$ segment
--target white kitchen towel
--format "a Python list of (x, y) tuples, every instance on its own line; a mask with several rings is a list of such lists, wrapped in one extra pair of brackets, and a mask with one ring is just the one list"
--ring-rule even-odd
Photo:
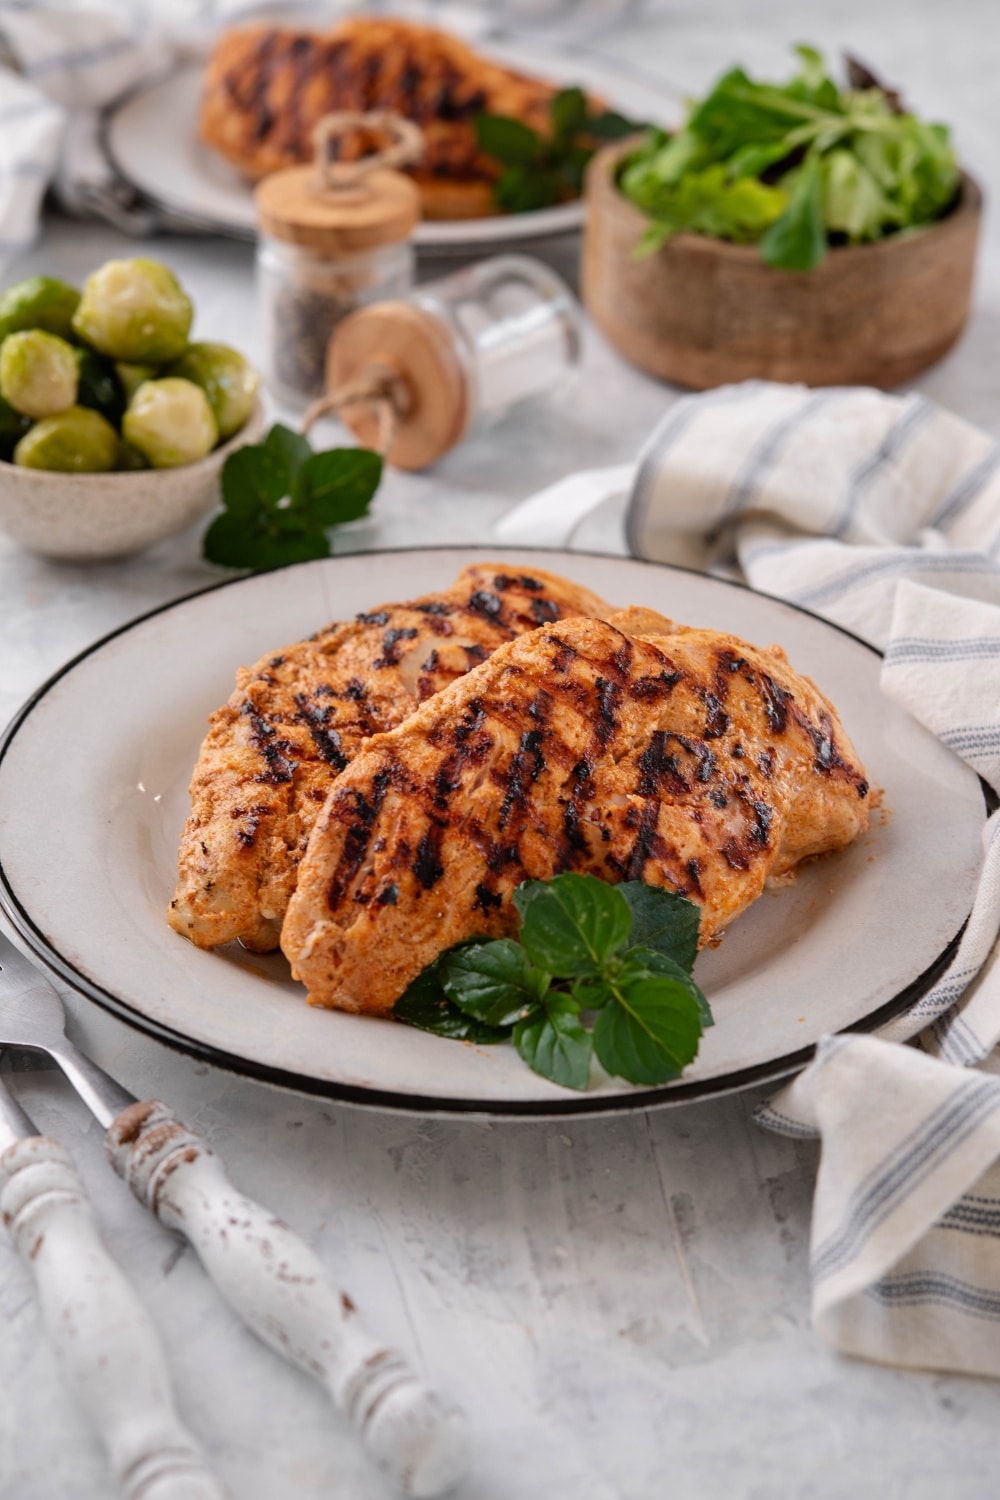
[[(147, 234), (159, 225), (190, 229), (183, 219), (152, 208), (114, 169), (100, 142), (101, 112), (141, 84), (167, 72), (174, 63), (204, 53), (223, 26), (281, 14), (281, 0), (56, 0), (0, 0), (0, 267), (27, 248), (37, 235), (40, 205), (46, 188), (52, 185), (63, 206), (75, 214), (101, 216), (128, 233)], [(444, 25), (475, 38), (503, 29), (533, 27), (549, 36), (582, 38), (638, 12), (644, 0), (394, 0), (391, 11)], [(330, 26), (342, 11), (387, 10), (383, 0), (326, 0), (311, 6), (301, 0), (283, 0), (298, 18), (314, 16), (316, 26)]]
[[(675, 401), (629, 471), (620, 467), (563, 481), (508, 513), (497, 530), (505, 542), (564, 542), (603, 498), (623, 492), (626, 532), (633, 555), (656, 561), (689, 561), (820, 613), (883, 649), (882, 689), (923, 723), (1000, 793), (1000, 442), (918, 395), (892, 396), (864, 388), (817, 389), (749, 381)], [(984, 864), (973, 911), (948, 971), (912, 1007), (873, 1036), (830, 1037), (801, 1076), (759, 1112), (760, 1123), (795, 1136), (820, 1135), (822, 1147), (813, 1218), (813, 1309), (816, 1326), (836, 1348), (879, 1361), (1000, 1376), (1000, 1081), (995, 1075), (1000, 1024), (1000, 811), (984, 824)]]

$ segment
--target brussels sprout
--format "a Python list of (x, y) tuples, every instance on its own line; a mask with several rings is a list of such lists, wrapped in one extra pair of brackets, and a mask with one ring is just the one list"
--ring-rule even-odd
[(168, 368), (167, 375), (185, 378), (197, 384), (205, 391), (217, 421), (220, 438), (225, 439), (235, 434), (245, 423), (253, 407), (260, 381), (258, 373), (239, 352), (223, 344), (202, 342), (189, 345), (183, 355)]
[(18, 411), (0, 396), (0, 460), (7, 462), (11, 460), (15, 448), (19, 440), (30, 428), (32, 424), (31, 419)]
[(100, 472), (114, 469), (118, 458), (119, 440), (114, 428), (97, 412), (77, 405), (67, 410), (37, 422), (18, 443), (14, 451), (14, 463), (25, 467), (70, 473)]
[(79, 382), (77, 404), (97, 411), (116, 427), (120, 425), (127, 403), (125, 390), (113, 363), (90, 349), (77, 349), (76, 354), (79, 371)]
[(31, 417), (40, 418), (56, 414), (71, 407), (76, 401), (79, 375), (76, 352), (64, 339), (41, 330), (29, 330), (10, 334), (0, 346), (0, 395), (20, 412)]
[(173, 467), (197, 461), (209, 453), (218, 440), (218, 427), (206, 394), (198, 385), (179, 376), (145, 381), (139, 388), (123, 419), (122, 430), (125, 440), (144, 454), (154, 468)]
[(7, 289), (0, 297), (0, 341), (10, 333), (38, 328), (67, 339), (72, 337), (71, 319), (80, 301), (80, 294), (76, 289), (57, 279), (43, 276), (32, 276)]
[(128, 442), (122, 441), (119, 446), (118, 460), (116, 466), (118, 471), (132, 471), (145, 470), (151, 467), (145, 456)]
[(127, 404), (131, 402), (138, 388), (144, 381), (154, 378), (158, 374), (156, 365), (133, 364), (119, 360), (115, 365), (115, 371), (124, 390)]
[(192, 304), (168, 267), (150, 259), (138, 258), (108, 261), (86, 279), (80, 303), (73, 318), (73, 329), (81, 339), (112, 359), (134, 363), (163, 363), (177, 358), (185, 348), (193, 314)]

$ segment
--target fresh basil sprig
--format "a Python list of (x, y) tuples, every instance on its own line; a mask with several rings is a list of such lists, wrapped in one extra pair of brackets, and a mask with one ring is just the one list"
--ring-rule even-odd
[(243, 446), (229, 456), (222, 469), (221, 486), (224, 511), (211, 522), (203, 538), (203, 554), (207, 561), (231, 567), (262, 571), (330, 555), (329, 528), (365, 516), (381, 479), (383, 461), (379, 455), (363, 448), (333, 449), (314, 453), (306, 437), (276, 423), (261, 444)]
[(618, 139), (642, 128), (615, 111), (591, 112), (584, 91), (576, 86), (559, 91), (550, 102), (550, 134), (544, 135), (514, 118), (484, 113), (473, 121), (480, 150), (504, 167), (494, 190), (498, 207), (510, 212), (525, 212), (551, 206), (581, 196), (584, 171), (599, 142)]
[(675, 1079), (696, 1055), (702, 1030), (713, 1023), (709, 1004), (691, 977), (698, 941), (700, 909), (677, 894), (636, 881), (611, 886), (592, 876), (564, 874), (550, 880), (525, 882), (513, 894), (521, 922), (518, 939), (474, 940), (445, 952), (412, 983), (393, 1009), (396, 1019), (443, 1036), (485, 1043), (511, 1039), (530, 1068), (564, 1087), (586, 1089), (593, 1053), (608, 1072), (637, 1084), (656, 1085)]

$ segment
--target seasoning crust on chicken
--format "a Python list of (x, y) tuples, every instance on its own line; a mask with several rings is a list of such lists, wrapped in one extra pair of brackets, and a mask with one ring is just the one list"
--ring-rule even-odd
[(401, 604), (385, 605), (265, 657), (237, 674), (236, 688), (226, 705), (212, 715), (190, 786), (191, 810), (180, 842), (178, 883), (167, 912), (172, 928), (203, 949), (239, 939), (250, 951), (265, 952), (277, 947), (282, 922), (311, 829), (335, 780), (372, 735), (395, 728), (422, 702), (520, 634), (576, 614), (608, 615), (612, 607), (584, 588), (546, 572), (513, 573), (494, 563), (464, 568), (451, 588)]
[(490, 62), (458, 38), (437, 28), (388, 18), (354, 16), (325, 32), (262, 25), (225, 31), (219, 39), (204, 75), (199, 137), (251, 178), (313, 160), (313, 130), (322, 116), (335, 111), (391, 110), (420, 125), (425, 137), (425, 153), (413, 173), (421, 192), (425, 217), (451, 219), (496, 213), (492, 190), (501, 169), (479, 151), (473, 122), (482, 112), (512, 116), (543, 133), (548, 130), (553, 87)]
[(511, 892), (521, 881), (575, 869), (614, 882), (632, 878), (676, 890), (701, 906), (701, 943), (720, 932), (761, 893), (767, 875), (785, 872), (807, 857), (846, 846), (869, 825), (868, 783), (835, 711), (811, 681), (793, 671), (780, 647), (756, 648), (734, 636), (680, 627), (644, 609), (600, 619), (572, 618), (516, 639), (419, 708), (401, 727), (372, 740), (338, 780), (314, 831), (282, 933), (282, 946), (315, 1005), (386, 1015), (407, 986), (439, 953), (472, 936), (496, 937), (517, 931)]

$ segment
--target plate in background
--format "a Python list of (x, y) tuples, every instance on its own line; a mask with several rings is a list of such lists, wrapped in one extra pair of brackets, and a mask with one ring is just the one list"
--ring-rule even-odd
[[(109, 113), (104, 124), (104, 145), (117, 171), (156, 207), (188, 221), (193, 228), (250, 240), (256, 236), (251, 184), (219, 155), (197, 141), (196, 130), (204, 63), (189, 65), (131, 94)], [(545, 44), (477, 44), (476, 49), (501, 64), (563, 84), (578, 83), (601, 96), (610, 106), (637, 120), (669, 123), (677, 108), (673, 90), (665, 82), (662, 92), (650, 82), (591, 55), (573, 54), (570, 48), (554, 55)], [(579, 229), (583, 221), (583, 203), (579, 201), (528, 213), (467, 220), (421, 222), (413, 234), (417, 248), (431, 252), (477, 251), (561, 236)]]
[[(971, 908), (982, 857), (980, 833), (986, 814), (981, 785), (971, 769), (879, 691), (881, 656), (856, 638), (790, 605), (702, 575), (633, 560), (553, 552), (445, 548), (348, 555), (234, 581), (159, 609), (99, 642), (51, 678), (16, 717), (0, 748), (0, 907), (38, 959), (83, 994), (156, 1038), (218, 1065), (291, 1088), (388, 1108), (524, 1115), (620, 1110), (716, 1094), (795, 1071), (824, 1033), (871, 1027), (899, 1010), (937, 975)], [(229, 697), (235, 669), (339, 617), (445, 586), (463, 565), (475, 560), (562, 572), (618, 604), (646, 604), (683, 621), (785, 645), (796, 668), (814, 677), (837, 706), (874, 786), (884, 787), (887, 801), (870, 834), (847, 850), (803, 867), (792, 885), (764, 895), (731, 929), (721, 945), (700, 955), (696, 972), (717, 1016), (694, 1063), (674, 1085), (648, 1091), (606, 1077), (583, 1095), (564, 1090), (529, 1071), (511, 1046), (465, 1046), (383, 1020), (309, 1008), (281, 957), (197, 950), (168, 928), (163, 914), (173, 886), (177, 841), (187, 810), (187, 785), (209, 712)]]

